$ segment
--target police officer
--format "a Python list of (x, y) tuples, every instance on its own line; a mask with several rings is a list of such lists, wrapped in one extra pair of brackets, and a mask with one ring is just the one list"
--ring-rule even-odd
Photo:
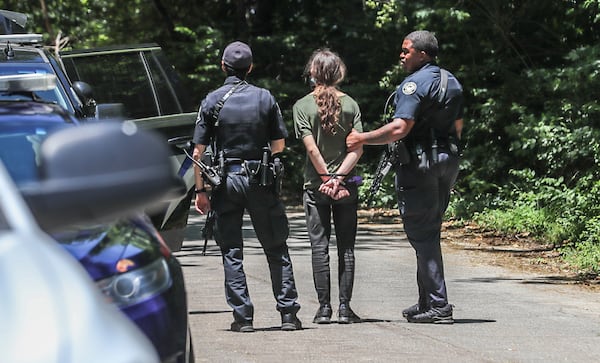
[(196, 191), (195, 208), (202, 215), (213, 209), (215, 213), (215, 238), (221, 250), (225, 275), (225, 293), (228, 304), (232, 307), (234, 320), (230, 327), (233, 332), (253, 332), (253, 305), (250, 299), (243, 267), (243, 250), (242, 223), (244, 211), (248, 211), (256, 234), (266, 255), (270, 271), (273, 293), (277, 302), (276, 307), (282, 318), (281, 330), (295, 330), (303, 328), (296, 314), (300, 307), (297, 301), (298, 296), (293, 274), (293, 269), (286, 242), (289, 230), (284, 207), (272, 187), (260, 182), (260, 173), (267, 170), (261, 164), (266, 147), (272, 156), (283, 151), (288, 134), (278, 105), (269, 91), (247, 83), (245, 79), (252, 68), (252, 52), (247, 44), (237, 41), (228, 45), (223, 52), (221, 68), (227, 75), (223, 86), (208, 94), (201, 104), (194, 133), (194, 159), (199, 160), (210, 143), (222, 166), (222, 183), (213, 189), (210, 202), (199, 169), (196, 165)]
[(459, 169), (458, 141), (462, 130), (462, 86), (454, 76), (436, 65), (435, 61), (438, 51), (438, 42), (434, 34), (428, 31), (415, 31), (404, 37), (400, 57), (401, 65), (409, 74), (397, 89), (395, 100), (395, 113), (391, 122), (371, 132), (360, 133), (353, 131), (346, 139), (347, 146), (351, 151), (364, 144), (384, 144), (402, 140), (412, 156), (407, 164), (396, 166), (396, 184), (399, 208), (407, 236), (416, 253), (417, 261), (417, 279), (419, 295), (418, 303), (402, 311), (402, 315), (411, 323), (453, 323), (452, 305), (448, 303), (440, 243), (442, 218), (449, 202), (450, 190), (457, 177)]

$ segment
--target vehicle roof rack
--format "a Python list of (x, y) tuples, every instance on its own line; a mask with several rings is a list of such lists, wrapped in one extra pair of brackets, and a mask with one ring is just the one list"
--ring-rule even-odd
[(41, 34), (11, 34), (7, 35), (0, 35), (0, 43), (4, 43), (8, 42), (20, 44), (36, 44), (41, 43), (43, 38)]

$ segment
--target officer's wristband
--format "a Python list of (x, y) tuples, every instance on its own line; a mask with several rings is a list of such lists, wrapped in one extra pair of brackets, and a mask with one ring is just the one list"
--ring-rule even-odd
[(198, 188), (193, 191), (197, 194), (204, 193), (208, 190), (204, 187), (203, 187), (199, 189)]

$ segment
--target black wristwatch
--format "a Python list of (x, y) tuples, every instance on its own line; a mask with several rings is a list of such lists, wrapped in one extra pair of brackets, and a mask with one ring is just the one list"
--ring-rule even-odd
[(195, 192), (197, 194), (201, 193), (205, 193), (207, 191), (205, 187), (204, 187), (200, 189), (195, 189), (194, 193)]

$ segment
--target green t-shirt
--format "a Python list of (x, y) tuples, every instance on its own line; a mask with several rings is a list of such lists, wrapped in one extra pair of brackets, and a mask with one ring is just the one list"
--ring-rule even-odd
[[(312, 94), (308, 94), (296, 102), (293, 107), (294, 128), (296, 137), (301, 140), (308, 135), (312, 135), (322, 156), (326, 163), (328, 172), (335, 172), (341, 165), (347, 153), (346, 144), (346, 138), (353, 128), (362, 133), (361, 113), (358, 105), (354, 99), (347, 95), (340, 96), (342, 110), (339, 122), (336, 126), (337, 131), (335, 135), (326, 134), (321, 127), (319, 118), (317, 105)], [(307, 155), (304, 170), (304, 189), (310, 189), (317, 188), (322, 182), (319, 175), (314, 168), (308, 156)], [(350, 174), (353, 175), (354, 171)]]

